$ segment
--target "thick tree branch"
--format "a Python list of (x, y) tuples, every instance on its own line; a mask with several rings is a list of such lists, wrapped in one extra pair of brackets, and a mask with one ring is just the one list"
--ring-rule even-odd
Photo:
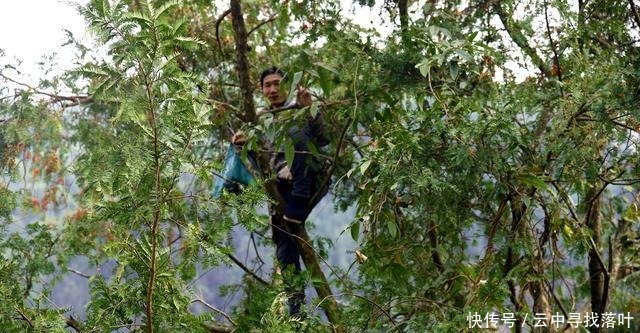
[(528, 44), (527, 38), (516, 25), (511, 17), (510, 13), (506, 13), (502, 7), (501, 1), (497, 0), (494, 4), (494, 9), (499, 17), (511, 39), (520, 47), (525, 54), (531, 58), (533, 62), (546, 77), (550, 77), (551, 73), (547, 65), (537, 53), (535, 49)]
[(209, 332), (214, 333), (230, 333), (234, 332), (234, 329), (229, 327), (222, 326), (210, 323), (202, 323), (203, 327), (207, 329)]
[(400, 19), (402, 34), (403, 32), (403, 37), (407, 34), (408, 26), (408, 1), (406, 0), (398, 0), (398, 7)]
[(635, 6), (634, 0), (629, 0), (631, 10), (633, 18), (638, 28), (639, 30), (640, 28), (640, 16)]
[(239, 78), (243, 100), (242, 103), (242, 110), (243, 114), (241, 118), (243, 121), (255, 124), (257, 120), (253, 99), (253, 91), (249, 73), (249, 65), (247, 57), (248, 48), (247, 43), (247, 35), (240, 0), (230, 0), (230, 8), (233, 19), (233, 26), (236, 50), (236, 68)]
[(82, 332), (81, 327), (81, 323), (79, 322), (71, 316), (68, 318), (64, 318), (67, 326), (73, 329), (77, 332)]

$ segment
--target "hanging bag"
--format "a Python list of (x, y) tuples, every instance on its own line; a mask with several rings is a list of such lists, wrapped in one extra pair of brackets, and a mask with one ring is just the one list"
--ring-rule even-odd
[[(227, 152), (224, 165), (224, 168), (221, 175), (215, 174), (215, 183), (213, 193), (214, 198), (219, 198), (223, 189), (224, 189), (231, 193), (238, 194), (242, 191), (243, 188), (255, 182), (253, 175), (243, 162), (239, 153), (234, 145), (230, 142)], [(251, 154), (248, 154), (248, 159), (253, 170), (257, 170), (257, 165)]]

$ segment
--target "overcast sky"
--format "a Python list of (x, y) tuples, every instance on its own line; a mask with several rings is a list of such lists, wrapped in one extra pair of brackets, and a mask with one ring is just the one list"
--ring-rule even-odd
[(48, 55), (58, 51), (59, 63), (63, 65), (70, 62), (71, 50), (61, 50), (60, 46), (66, 40), (63, 28), (73, 32), (77, 39), (82, 39), (86, 34), (84, 21), (72, 5), (76, 3), (86, 4), (89, 0), (62, 1), (58, 0), (0, 0), (0, 49), (3, 49), (8, 59), (1, 59), (0, 66), (4, 65), (6, 60), (13, 62), (13, 57), (24, 61), (20, 68), (33, 76), (39, 75), (37, 63), (41, 60), (43, 55)]
[[(71, 63), (73, 48), (60, 48), (66, 40), (65, 28), (74, 34), (75, 38), (85, 43), (91, 40), (91, 36), (86, 32), (84, 20), (74, 7), (74, 4), (87, 4), (89, 0), (0, 0), (0, 49), (4, 50), (6, 58), (0, 58), (0, 69), (8, 62), (15, 64), (14, 58), (23, 61), (19, 69), (24, 72), (20, 79), (29, 83), (36, 83), (42, 72), (38, 70), (38, 62), (42, 60), (43, 56), (56, 53), (60, 71), (71, 68)], [(353, 0), (341, 0), (343, 12), (347, 17), (351, 17), (356, 23), (364, 26), (371, 27), (375, 25), (371, 20), (379, 20), (380, 9), (377, 5), (375, 9), (360, 9), (356, 12), (352, 11)]]

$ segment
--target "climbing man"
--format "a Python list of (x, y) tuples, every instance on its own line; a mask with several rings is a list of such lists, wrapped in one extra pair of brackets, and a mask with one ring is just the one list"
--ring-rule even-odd
[[(322, 116), (320, 111), (314, 116), (308, 111), (303, 128), (293, 125), (286, 130), (286, 134), (293, 144), (295, 151), (293, 160), (290, 166), (286, 162), (285, 153), (269, 144), (271, 152), (270, 160), (271, 168), (276, 176), (276, 184), (279, 192), (285, 202), (284, 213), (278, 213), (273, 206), (269, 208), (273, 239), (276, 246), (276, 256), (284, 275), (286, 290), (289, 294), (289, 315), (298, 315), (304, 299), (304, 287), (295, 286), (292, 277), (297, 276), (301, 269), (300, 262), (300, 251), (295, 237), (289, 232), (285, 222), (299, 225), (303, 225), (315, 205), (326, 192), (326, 185), (321, 161), (311, 153), (311, 146), (318, 148), (326, 146), (329, 142), (325, 134)], [(269, 106), (263, 113), (272, 113), (275, 120), (278, 116), (277, 111), (285, 108), (298, 109), (311, 107), (313, 102), (310, 91), (301, 86), (297, 87), (296, 101), (286, 101), (286, 95), (281, 86), (285, 73), (277, 67), (270, 67), (262, 72), (260, 79), (260, 87), (264, 97), (269, 101)], [(233, 144), (242, 144), (246, 139), (243, 132), (237, 132), (232, 139)], [(324, 184), (325, 190), (319, 189)]]

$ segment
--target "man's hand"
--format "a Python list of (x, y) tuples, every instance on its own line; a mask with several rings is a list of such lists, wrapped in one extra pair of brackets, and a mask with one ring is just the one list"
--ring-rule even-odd
[(298, 86), (297, 89), (297, 100), (296, 98), (297, 104), (301, 107), (307, 107), (311, 106), (312, 102), (312, 100), (311, 93), (305, 88), (301, 86)]
[(246, 142), (246, 136), (244, 132), (242, 131), (238, 131), (232, 136), (231, 141), (234, 145), (244, 145)]

